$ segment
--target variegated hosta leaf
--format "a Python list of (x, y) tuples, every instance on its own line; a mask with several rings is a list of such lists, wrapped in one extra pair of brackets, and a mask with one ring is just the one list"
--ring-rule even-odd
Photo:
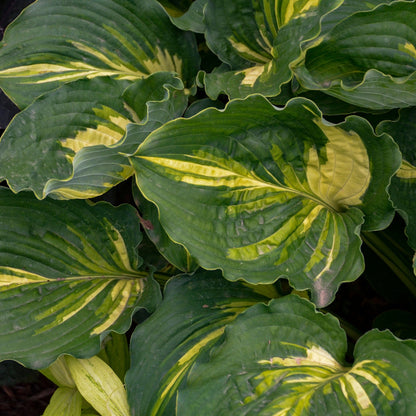
[(92, 79), (97, 77), (106, 76), (133, 81), (159, 71), (174, 71), (187, 83), (191, 83), (200, 63), (193, 34), (182, 32), (173, 25), (163, 7), (155, 0), (93, 0), (86, 2), (82, 0), (38, 0), (24, 11), (6, 30), (0, 49), (0, 87), (21, 107), (25, 107), (36, 97), (62, 84), (84, 78)]
[(101, 416), (130, 416), (129, 405), (128, 407), (126, 391), (121, 380), (117, 376), (111, 368), (102, 360), (96, 356), (86, 359), (79, 359), (69, 356), (65, 356), (65, 363), (73, 378), (77, 388), (86, 401), (93, 406)]
[(304, 58), (294, 69), (297, 77), (304, 88), (324, 91), (328, 94), (356, 105), (373, 109), (386, 109), (400, 107), (408, 107), (416, 104), (416, 36), (413, 30), (416, 24), (416, 3), (412, 1), (398, 1), (385, 5), (381, 5), (369, 11), (356, 13), (334, 25), (331, 31), (321, 38), (315, 47), (308, 49)]
[(321, 19), (341, 4), (343, 0), (235, 0), (225, 2), (221, 0), (209, 0), (204, 10), (205, 33), (208, 46), (228, 66), (205, 75), (204, 81), (208, 95), (215, 99), (219, 93), (224, 92), (232, 98), (243, 97), (253, 93), (260, 93), (267, 96), (274, 96), (278, 94), (282, 85), (291, 80), (292, 74), (289, 65), (301, 56), (301, 44), (314, 38), (319, 34)]
[(416, 208), (415, 204), (416, 198), (416, 108), (410, 108), (408, 109), (402, 109), (398, 120), (394, 121), (384, 121), (377, 126), (377, 131), (387, 133), (391, 135), (399, 146), (403, 156), (403, 160), (400, 168), (393, 178), (389, 191), (392, 200), (395, 207), (405, 220), (407, 224), (406, 232), (408, 236), (411, 247), (416, 250)]
[(292, 295), (271, 301), (269, 306), (259, 304), (249, 309), (226, 327), (223, 342), (211, 349), (209, 356), (199, 359), (192, 368), (186, 382), (179, 390), (177, 402), (177, 415), (226, 416), (262, 415), (300, 416), (337, 415), (350, 416), (365, 415), (380, 416), (413, 415), (416, 411), (416, 387), (414, 382), (416, 375), (416, 341), (400, 341), (388, 332), (370, 331), (359, 340), (354, 351), (354, 362), (351, 367), (344, 362), (347, 347), (345, 335), (334, 316), (318, 314), (308, 301)]
[(148, 137), (131, 160), (136, 172), (137, 183), (144, 196), (158, 206), (161, 223), (172, 240), (184, 245), (203, 267), (209, 269), (221, 268), (228, 280), (243, 279), (252, 283), (269, 283), (286, 276), (297, 289), (311, 289), (314, 300), (321, 306), (330, 303), (340, 282), (354, 280), (362, 271), (359, 231), (365, 214), (364, 230), (377, 230), (389, 225), (394, 212), (386, 191), (390, 178), (400, 165), (400, 153), (389, 135), (376, 136), (368, 123), (359, 117), (349, 117), (344, 123), (333, 125), (323, 120), (319, 111), (313, 103), (304, 99), (292, 99), (284, 109), (277, 109), (261, 96), (252, 96), (243, 101), (232, 101), (223, 112), (212, 109), (204, 111), (190, 119), (182, 119), (167, 123)]
[(128, 329), (133, 312), (140, 307), (152, 308), (158, 301), (159, 292), (156, 284), (148, 274), (137, 270), (141, 261), (135, 252), (140, 239), (139, 223), (134, 209), (126, 205), (116, 208), (106, 203), (91, 205), (84, 201), (37, 201), (30, 192), (15, 195), (8, 189), (0, 188), (0, 315), (0, 360), (12, 359), (32, 368), (44, 368), (64, 352), (81, 358), (90, 356), (98, 352), (102, 335), (111, 330), (122, 333)]
[[(182, 81), (170, 73), (160, 72), (132, 83), (105, 77), (77, 81), (63, 86), (39, 98), (14, 118), (2, 137), (0, 143), (0, 177), (6, 178), (10, 187), (17, 192), (24, 189), (32, 189), (40, 200), (48, 195), (61, 199), (88, 198), (102, 194), (115, 185), (134, 174), (128, 160), (122, 153), (134, 152), (148, 132), (174, 117), (182, 114), (187, 102)], [(138, 127), (142, 133), (129, 140), (123, 140), (127, 125), (134, 122), (142, 124)], [(157, 110), (147, 114), (147, 110), (153, 107)]]
[(186, 275), (171, 279), (166, 286), (163, 301), (154, 314), (135, 329), (131, 342), (131, 367), (126, 376), (126, 387), (132, 416), (140, 415), (155, 416), (174, 414), (176, 394), (178, 388), (186, 377), (193, 363), (220, 338), (224, 331), (225, 325), (232, 321), (249, 306), (268, 299), (239, 283), (231, 283), (222, 278), (219, 273), (203, 271), (192, 276)]

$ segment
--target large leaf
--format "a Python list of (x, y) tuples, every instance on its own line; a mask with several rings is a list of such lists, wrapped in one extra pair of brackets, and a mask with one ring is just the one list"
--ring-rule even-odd
[(367, 121), (357, 117), (349, 117), (344, 123), (333, 125), (323, 120), (319, 111), (313, 103), (304, 99), (294, 99), (283, 109), (274, 108), (264, 97), (252, 96), (243, 101), (237, 100), (230, 103), (224, 112), (209, 108), (190, 119), (175, 120), (154, 131), (143, 143), (131, 161), (136, 171), (137, 183), (143, 194), (158, 206), (162, 225), (172, 239), (185, 246), (205, 269), (221, 268), (229, 280), (244, 279), (253, 283), (269, 283), (286, 276), (297, 289), (311, 289), (313, 298), (320, 306), (330, 303), (340, 282), (354, 280), (362, 271), (359, 231), (365, 214), (364, 229), (373, 230), (388, 226), (394, 212), (386, 191), (391, 176), (398, 169), (401, 158), (397, 147), (388, 135), (376, 136)]
[(302, 43), (312, 40), (320, 33), (320, 21), (325, 15), (338, 7), (343, 2), (339, 0), (297, 0), (293, 1), (277, 0), (236, 0), (230, 1), (212, 0), (207, 2), (204, 12), (205, 33), (208, 45), (219, 57), (227, 65), (205, 76), (204, 80), (208, 95), (215, 99), (219, 93), (224, 92), (232, 98), (243, 97), (253, 93), (260, 93), (270, 97), (278, 94), (282, 85), (291, 80), (292, 74), (289, 65), (300, 57), (302, 53), (301, 47)]
[[(17, 192), (23, 189), (32, 189), (39, 199), (49, 195), (57, 198), (85, 198), (97, 196), (132, 175), (133, 171), (128, 160), (122, 153), (134, 152), (148, 132), (169, 120), (181, 115), (185, 108), (187, 102), (182, 81), (170, 73), (160, 72), (132, 83), (105, 77), (73, 82), (42, 96), (16, 116), (3, 135), (0, 142), (0, 177), (6, 178), (10, 187)], [(128, 123), (140, 123), (139, 129), (141, 133), (135, 136), (133, 140), (123, 140)]]
[(234, 320), (237, 315), (253, 304), (267, 299), (239, 283), (231, 283), (223, 279), (219, 273), (203, 271), (192, 276), (184, 275), (170, 280), (166, 286), (163, 302), (153, 315), (135, 329), (131, 342), (131, 368), (126, 375), (126, 386), (132, 415), (145, 415), (150, 416), (174, 414), (176, 394), (178, 387), (186, 377), (192, 365), (204, 351), (212, 346), (224, 332), (225, 325)]
[(135, 251), (141, 237), (135, 209), (126, 205), (115, 208), (106, 203), (92, 205), (82, 201), (38, 201), (29, 193), (12, 194), (11, 190), (0, 188), (0, 311), (2, 318), (0, 324), (0, 360), (13, 359), (33, 368), (44, 368), (64, 352), (82, 358), (93, 355), (99, 351), (101, 337), (111, 330), (122, 333), (130, 327), (132, 313), (140, 307), (153, 308), (158, 301), (159, 292), (156, 284), (148, 274), (137, 270), (141, 260)]
[(6, 30), (0, 49), (0, 85), (19, 107), (25, 107), (36, 97), (65, 83), (83, 78), (92, 78), (106, 76), (133, 81), (159, 71), (175, 71), (187, 84), (191, 83), (199, 66), (199, 59), (193, 34), (182, 32), (173, 25), (162, 6), (155, 0), (93, 0), (86, 2), (82, 0), (39, 0), (26, 9)]
[(304, 57), (294, 69), (297, 77), (304, 88), (324, 91), (328, 94), (356, 105), (373, 109), (386, 109), (400, 107), (408, 107), (416, 104), (416, 36), (413, 30), (416, 23), (416, 3), (412, 1), (398, 1), (385, 5), (380, 5), (372, 10), (353, 14), (347, 19), (342, 20), (320, 39), (315, 47), (308, 49)]
[(301, 416), (334, 415), (352, 416), (361, 415), (413, 415), (416, 411), (416, 388), (414, 382), (416, 375), (416, 341), (400, 341), (388, 332), (371, 331), (362, 337), (355, 346), (353, 366), (346, 365), (345, 356), (347, 346), (345, 334), (334, 317), (317, 313), (310, 302), (292, 295), (271, 301), (269, 306), (259, 304), (249, 309), (226, 327), (222, 343), (212, 348), (211, 353), (199, 358), (192, 368), (186, 382), (179, 390), (176, 414), (183, 416), (198, 414), (202, 416), (285, 415)]
[(416, 251), (416, 207), (414, 202), (416, 198), (416, 108), (411, 108), (407, 109), (402, 109), (399, 114), (399, 119), (394, 121), (384, 121), (377, 126), (377, 131), (387, 133), (391, 135), (399, 146), (403, 156), (403, 161), (399, 170), (393, 178), (389, 192), (394, 205), (398, 211), (403, 217), (407, 224), (406, 231), (409, 239), (409, 243)]

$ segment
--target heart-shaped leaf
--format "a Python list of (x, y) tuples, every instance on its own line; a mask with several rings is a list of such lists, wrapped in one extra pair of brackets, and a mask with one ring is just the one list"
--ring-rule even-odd
[(209, 109), (190, 119), (177, 120), (167, 123), (148, 137), (131, 160), (136, 171), (137, 183), (143, 194), (158, 206), (162, 225), (172, 240), (183, 244), (205, 269), (221, 268), (228, 280), (244, 279), (252, 283), (269, 283), (286, 276), (297, 289), (312, 289), (312, 297), (320, 307), (329, 303), (341, 282), (354, 280), (362, 271), (363, 263), (361, 254), (359, 232), (365, 215), (364, 230), (380, 229), (389, 225), (394, 212), (386, 191), (390, 178), (399, 167), (401, 158), (397, 147), (388, 135), (376, 136), (367, 121), (358, 117), (350, 117), (343, 123), (334, 126), (322, 119), (319, 111), (313, 103), (304, 99), (292, 99), (284, 109), (276, 109), (264, 97), (252, 96), (243, 101), (232, 101), (224, 111)]
[(33, 368), (44, 368), (64, 352), (82, 358), (94, 355), (99, 351), (101, 336), (109, 331), (124, 332), (130, 327), (132, 313), (140, 307), (153, 308), (160, 298), (157, 285), (147, 273), (138, 271), (141, 260), (137, 255), (136, 248), (141, 238), (139, 223), (134, 209), (126, 205), (115, 208), (106, 203), (91, 205), (84, 201), (58, 201), (50, 200), (38, 201), (29, 193), (12, 194), (10, 190), (2, 188), (0, 194), (0, 312), (3, 318), (0, 323), (0, 360), (13, 359)]
[[(160, 72), (132, 83), (105, 77), (75, 81), (40, 97), (15, 117), (1, 138), (0, 145), (0, 177), (6, 178), (9, 185), (16, 192), (25, 189), (32, 189), (39, 199), (49, 195), (59, 199), (90, 198), (104, 193), (133, 174), (133, 170), (124, 153), (132, 153), (151, 130), (171, 119), (181, 115), (186, 106), (187, 102), (182, 81), (170, 73)], [(140, 133), (123, 140), (128, 123), (139, 123), (138, 129)]]
[(173, 25), (163, 7), (155, 0), (103, 0), (86, 2), (82, 0), (39, 0), (26, 9), (6, 30), (0, 49), (0, 86), (20, 108), (27, 106), (33, 99), (66, 83), (83, 78), (91, 79), (104, 76), (133, 81), (159, 71), (169, 71), (177, 73), (186, 84), (191, 84), (200, 64), (194, 35), (189, 32), (182, 32)]
[(219, 339), (228, 323), (233, 321), (237, 315), (255, 303), (267, 300), (264, 296), (257, 294), (254, 290), (239, 283), (231, 283), (223, 279), (219, 273), (202, 271), (192, 276), (184, 275), (170, 280), (166, 286), (163, 302), (153, 315), (135, 329), (131, 342), (131, 368), (126, 375), (126, 386), (132, 415), (174, 415), (176, 393), (179, 386), (186, 377), (194, 362)]
[(371, 331), (358, 340), (354, 353), (354, 361), (351, 367), (345, 363), (345, 355), (347, 347), (345, 335), (334, 316), (318, 314), (311, 303), (293, 295), (271, 301), (270, 305), (258, 304), (237, 317), (235, 321), (228, 325), (221, 344), (215, 346), (195, 363), (186, 381), (179, 390), (177, 401), (177, 415), (187, 416), (197, 414), (202, 416), (215, 415), (239, 416), (246, 415), (305, 415), (337, 414), (345, 416), (362, 415), (410, 415), (416, 412), (415, 394), (416, 388), (413, 381), (416, 376), (416, 341), (400, 341), (388, 332)]

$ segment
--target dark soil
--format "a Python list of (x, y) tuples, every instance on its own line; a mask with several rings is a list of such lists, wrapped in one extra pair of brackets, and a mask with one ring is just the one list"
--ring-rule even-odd
[(41, 416), (49, 403), (50, 398), (56, 388), (56, 386), (46, 378), (40, 375), (36, 382), (28, 383), (23, 383), (10, 386), (0, 386), (0, 416)]

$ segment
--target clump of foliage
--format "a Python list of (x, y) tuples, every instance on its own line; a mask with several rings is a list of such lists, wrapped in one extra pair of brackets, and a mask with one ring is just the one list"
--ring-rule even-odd
[[(379, 328), (347, 342), (348, 324), (328, 312), (340, 285), (371, 271), (370, 263), (362, 253), (363, 240), (395, 273), (411, 300), (416, 296), (415, 262), (405, 254), (416, 249), (416, 2), (389, 0), (180, 0), (37, 0), (9, 25), (0, 46), (0, 87), (20, 109), (0, 139), (0, 176), (9, 186), (0, 188), (0, 360), (12, 360), (41, 371), (59, 386), (44, 415), (342, 415), (416, 415), (416, 341), (395, 336), (415, 337), (416, 331), (412, 323), (400, 334), (400, 324), (415, 318), (411, 311), (388, 313), (379, 318)], [(118, 206), (96, 200), (120, 183), (132, 183), (131, 203)], [(398, 215), (406, 221), (405, 233), (384, 232)], [(149, 317), (142, 319), (137, 312), (145, 308)], [(123, 334), (134, 328), (129, 342)], [(352, 359), (346, 351), (353, 346)]]

